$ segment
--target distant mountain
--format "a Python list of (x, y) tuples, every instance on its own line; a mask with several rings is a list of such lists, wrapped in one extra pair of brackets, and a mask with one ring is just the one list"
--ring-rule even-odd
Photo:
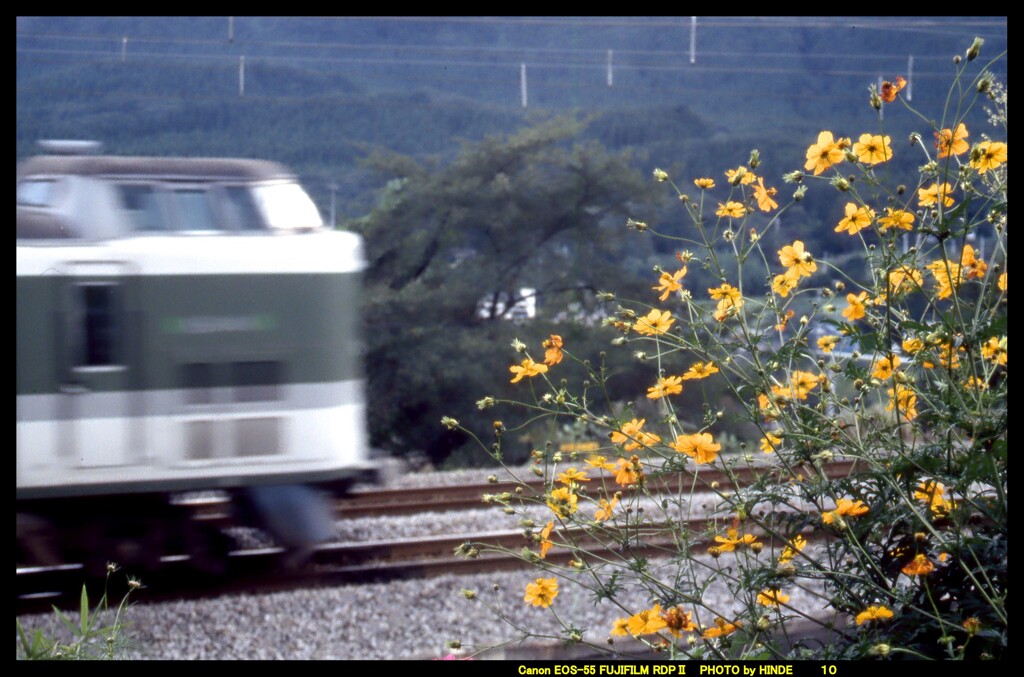
[[(613, 149), (635, 149), (639, 162), (702, 174), (744, 161), (752, 146), (788, 170), (801, 162), (801, 151), (823, 127), (847, 136), (879, 128), (868, 103), (868, 86), (882, 78), (910, 76), (913, 105), (941, 114), (955, 54), (961, 54), (976, 34), (985, 38), (984, 59), (1006, 49), (1007, 21), (1000, 17), (697, 17), (445, 17), (441, 18), (149, 17), (19, 17), (16, 22), (17, 158), (34, 153), (37, 138), (97, 138), (116, 153), (259, 156), (286, 162), (302, 173), (323, 207), (335, 183), (342, 214), (358, 214), (372, 185), (356, 162), (374, 144), (407, 154), (452, 154), (460, 140), (513, 131), (534, 119), (569, 112), (593, 119), (586, 134)], [(923, 121), (894, 110), (885, 121), (887, 133), (902, 139)], [(994, 70), (1005, 80), (1005, 59)]]

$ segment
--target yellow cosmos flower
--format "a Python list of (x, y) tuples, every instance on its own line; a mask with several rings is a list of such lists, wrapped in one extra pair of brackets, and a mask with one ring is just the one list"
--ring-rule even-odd
[(786, 563), (794, 559), (797, 553), (803, 550), (807, 544), (807, 539), (803, 536), (798, 534), (785, 546), (779, 558), (779, 563)]
[(670, 312), (666, 310), (662, 311), (656, 309), (652, 309), (647, 316), (637, 319), (633, 326), (633, 330), (640, 334), (649, 335), (658, 335), (666, 333), (674, 322)]
[(581, 471), (574, 467), (570, 467), (561, 473), (556, 478), (558, 482), (568, 485), (570, 485), (576, 482), (589, 482), (590, 480), (584, 471)]
[(682, 284), (678, 281), (683, 278), (687, 273), (687, 269), (684, 265), (684, 267), (671, 274), (666, 272), (661, 273), (658, 285), (651, 288), (656, 291), (663, 291), (658, 300), (665, 301), (672, 292), (682, 289)]
[(960, 266), (965, 272), (966, 279), (983, 279), (987, 269), (987, 265), (983, 260), (976, 257), (974, 247), (969, 244), (965, 244), (961, 255)]
[(805, 400), (810, 392), (819, 385), (819, 377), (815, 373), (797, 370), (793, 372), (791, 377), (792, 389), (792, 394), (797, 398), (801, 400)]
[(856, 517), (868, 513), (870, 509), (860, 500), (854, 501), (850, 499), (842, 498), (837, 500), (837, 507), (833, 510), (822, 513), (822, 521), (826, 524), (832, 524), (837, 516), (850, 517)]
[(924, 349), (924, 343), (922, 339), (916, 338), (909, 338), (903, 340), (901, 344), (902, 349), (909, 354), (915, 354)]
[(600, 499), (599, 504), (599, 508), (595, 514), (594, 519), (599, 522), (607, 520), (612, 517), (614, 509), (620, 500), (614, 496), (610, 502), (605, 499)]
[(979, 632), (981, 627), (981, 624), (978, 618), (974, 617), (969, 617), (963, 621), (962, 626), (967, 632), (968, 634), (973, 636)]
[(778, 207), (778, 203), (772, 197), (777, 194), (777, 189), (773, 187), (765, 188), (762, 177), (758, 177), (756, 186), (754, 186), (754, 195), (760, 209), (766, 213)]
[(960, 123), (955, 130), (945, 129), (935, 133), (936, 140), (935, 147), (938, 149), (937, 158), (941, 159), (953, 155), (959, 155), (965, 152), (969, 149), (969, 145), (966, 140), (968, 136), (968, 132), (964, 123)]
[(733, 551), (738, 547), (749, 546), (757, 543), (756, 537), (748, 533), (740, 536), (737, 527), (728, 528), (726, 537), (716, 535), (714, 539), (718, 545), (712, 547), (718, 547), (719, 551), (726, 552)]
[(890, 399), (886, 407), (886, 411), (892, 411), (898, 407), (900, 415), (908, 421), (914, 420), (918, 414), (916, 407), (917, 397), (915, 392), (908, 387), (897, 383), (895, 388), (886, 389)]
[(851, 236), (870, 226), (875, 216), (874, 210), (863, 206), (859, 207), (854, 203), (847, 203), (845, 207), (845, 216), (833, 231), (838, 232), (848, 232)]
[(770, 432), (765, 432), (763, 437), (760, 443), (760, 447), (763, 452), (767, 454), (773, 453), (777, 449), (781, 447), (783, 440), (782, 438)]
[(697, 630), (697, 626), (692, 622), (692, 613), (685, 611), (679, 606), (675, 606), (665, 611), (662, 616), (668, 630), (676, 637), (681, 637), (683, 632), (693, 632)]
[(821, 337), (816, 341), (819, 348), (823, 353), (828, 354), (834, 350), (838, 343), (840, 337), (833, 335), (829, 335)]
[(927, 558), (925, 554), (917, 554), (914, 559), (902, 568), (901, 571), (909, 576), (924, 576), (934, 571), (935, 566), (933, 562)]
[(735, 169), (726, 170), (725, 175), (728, 181), (732, 185), (748, 185), (752, 183), (757, 179), (756, 175), (744, 166), (740, 166)]
[(894, 228), (907, 231), (912, 230), (912, 225), (915, 220), (914, 214), (908, 211), (902, 210), (895, 210), (886, 206), (886, 216), (879, 219), (880, 231), (884, 233), (890, 228)]
[[(939, 363), (943, 368), (950, 369), (956, 369), (960, 367), (959, 357), (959, 353), (966, 351), (963, 345), (957, 346), (951, 341), (940, 341), (935, 346), (936, 353), (938, 354)], [(936, 365), (927, 361), (922, 361), (925, 368), (932, 369)]]
[(888, 161), (892, 156), (892, 151), (890, 145), (890, 136), (874, 135), (866, 133), (860, 136), (858, 142), (853, 145), (853, 152), (861, 163), (872, 165)]
[(995, 364), (1003, 366), (1007, 365), (1007, 337), (991, 337), (982, 345), (981, 349), (982, 357), (987, 360)]
[(523, 600), (527, 603), (544, 608), (549, 608), (559, 593), (557, 579), (553, 577), (551, 578), (538, 578), (532, 583), (526, 584), (526, 593)]
[(514, 365), (509, 368), (511, 372), (516, 375), (511, 379), (511, 383), (515, 383), (521, 380), (525, 377), (531, 377), (548, 372), (548, 366), (544, 364), (538, 364), (529, 358), (525, 358), (518, 366)]
[(630, 459), (620, 458), (617, 463), (616, 470), (615, 479), (618, 484), (625, 486), (636, 484), (640, 481), (643, 476), (638, 457), (634, 455)]
[(868, 622), (879, 621), (884, 621), (892, 618), (894, 613), (883, 605), (873, 605), (868, 607), (857, 615), (855, 620), (857, 625), (861, 625)]
[(742, 203), (734, 201), (729, 201), (725, 204), (719, 203), (716, 212), (716, 216), (730, 218), (741, 218), (746, 214), (747, 209)]
[(927, 504), (931, 512), (938, 516), (947, 516), (954, 506), (954, 502), (945, 497), (946, 489), (942, 483), (931, 480), (920, 482), (914, 494), (914, 498)]
[(818, 175), (844, 159), (843, 148), (835, 142), (832, 132), (828, 131), (821, 131), (818, 136), (817, 143), (811, 145), (806, 152), (805, 170), (813, 170), (814, 176)]
[(865, 303), (867, 299), (867, 291), (856, 294), (850, 293), (846, 295), (848, 306), (841, 314), (851, 322), (864, 317), (866, 313), (865, 307)]
[(937, 286), (936, 294), (938, 299), (950, 298), (959, 287), (963, 279), (962, 272), (960, 264), (952, 261), (936, 260), (926, 266), (935, 279)]
[(729, 301), (738, 302), (742, 301), (742, 293), (736, 288), (727, 283), (723, 283), (720, 287), (713, 288), (709, 288), (708, 291), (712, 299), (731, 300)]
[(1003, 142), (982, 141), (972, 153), (971, 166), (975, 168), (981, 175), (992, 169), (994, 169), (1007, 162), (1007, 144)]
[(666, 396), (680, 394), (683, 389), (681, 383), (682, 377), (677, 376), (661, 377), (656, 384), (648, 389), (647, 397), (651, 399), (659, 399)]
[(962, 384), (966, 390), (977, 392), (982, 392), (988, 389), (988, 383), (979, 377), (971, 376)]
[(547, 501), (548, 506), (558, 517), (567, 518), (576, 512), (578, 508), (577, 504), (578, 500), (578, 496), (568, 488), (559, 488), (552, 491)]
[(887, 103), (892, 103), (895, 99), (899, 91), (900, 91), (906, 86), (907, 82), (902, 76), (897, 76), (895, 82), (883, 81), (881, 88), (880, 95), (881, 99)]
[(554, 526), (554, 521), (549, 521), (545, 526), (540, 533), (540, 555), (541, 559), (545, 558), (548, 551), (553, 546), (553, 542), (549, 538)]
[(998, 277), (997, 284), (998, 289), (1004, 292), (1008, 291), (1007, 290), (1007, 273), (1005, 272)]
[(642, 446), (650, 446), (660, 441), (660, 437), (655, 434), (642, 431), (642, 428), (647, 419), (634, 419), (622, 425), (619, 431), (615, 431), (611, 433), (611, 441), (615, 444), (623, 444), (625, 450), (630, 451), (638, 449)]
[(953, 187), (946, 181), (940, 186), (937, 181), (927, 188), (918, 189), (919, 206), (928, 206), (937, 205), (941, 199), (944, 207), (949, 207), (953, 205), (955, 201), (949, 194), (953, 191)]
[(817, 270), (817, 266), (811, 254), (804, 249), (804, 243), (798, 239), (790, 245), (786, 245), (778, 252), (780, 261), (789, 271), (795, 271), (801, 277), (810, 276)]
[(563, 358), (563, 350), (562, 352), (563, 342), (561, 336), (552, 334), (548, 339), (542, 342), (542, 346), (546, 349), (544, 362), (548, 365), (555, 365), (561, 362)]
[(767, 589), (760, 592), (757, 596), (757, 603), (766, 606), (777, 606), (786, 603), (790, 600), (790, 596), (782, 592), (778, 589)]
[(670, 445), (676, 451), (687, 455), (694, 459), (697, 465), (713, 463), (721, 449), (721, 445), (715, 442), (712, 435), (708, 433), (697, 433), (695, 434), (681, 436)]
[(654, 634), (667, 627), (667, 624), (661, 615), (662, 611), (659, 603), (650, 609), (642, 611), (632, 616), (628, 619), (627, 626), (629, 633), (635, 637), (650, 634)]
[(887, 274), (888, 282), (888, 294), (896, 296), (918, 290), (922, 288), (924, 281), (921, 272), (915, 269), (906, 267), (902, 267), (891, 271)]
[(616, 468), (615, 465), (607, 461), (606, 457), (602, 455), (596, 455), (587, 459), (586, 463), (592, 467), (614, 472)]
[(889, 357), (884, 357), (879, 359), (872, 374), (872, 377), (881, 380), (888, 380), (893, 374), (901, 363), (901, 359), (895, 355)]
[(703, 190), (713, 189), (716, 184), (712, 178), (698, 178), (694, 180), (694, 184), (699, 188)]
[(703, 379), (719, 372), (719, 369), (711, 362), (704, 363), (698, 362), (691, 365), (687, 371), (682, 377), (682, 380)]
[(776, 275), (773, 279), (771, 286), (773, 292), (784, 298), (788, 296), (791, 291), (797, 287), (800, 279), (799, 273), (791, 269), (782, 274)]
[(611, 636), (628, 636), (628, 626), (629, 618), (618, 618), (613, 622), (613, 626), (610, 632)]
[(705, 630), (701, 636), (705, 639), (710, 639), (728, 635), (735, 632), (743, 626), (739, 620), (734, 623), (729, 623), (719, 616), (715, 620), (716, 626)]

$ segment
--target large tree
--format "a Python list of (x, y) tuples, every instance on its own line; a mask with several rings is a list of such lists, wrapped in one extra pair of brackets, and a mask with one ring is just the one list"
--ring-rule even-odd
[[(464, 441), (438, 424), (442, 416), (479, 417), (481, 425), (489, 425), (488, 412), (478, 412), (473, 403), (484, 395), (502, 396), (510, 388), (508, 367), (517, 356), (507, 347), (514, 337), (525, 341), (534, 355), (541, 355), (540, 343), (550, 332), (565, 335), (570, 346), (574, 340), (607, 342), (612, 334), (580, 328), (599, 322), (603, 310), (594, 293), (602, 289), (637, 289), (651, 280), (648, 239), (627, 236), (626, 221), (651, 201), (646, 194), (650, 181), (631, 166), (628, 156), (609, 154), (597, 143), (572, 143), (583, 123), (559, 118), (506, 137), (497, 136), (464, 146), (452, 161), (422, 160), (376, 151), (365, 162), (388, 181), (375, 211), (350, 225), (365, 236), (368, 258), (366, 328), (371, 437), (374, 444), (398, 454), (424, 452), (435, 465), (444, 462)], [(524, 317), (526, 305), (536, 306), (534, 317)], [(602, 347), (592, 343), (586, 353), (596, 354)]]

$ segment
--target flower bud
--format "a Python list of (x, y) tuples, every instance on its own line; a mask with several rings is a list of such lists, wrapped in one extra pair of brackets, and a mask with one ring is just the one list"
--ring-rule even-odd
[(979, 37), (975, 37), (973, 43), (968, 49), (966, 53), (966, 57), (968, 61), (974, 60), (979, 54), (981, 46), (984, 44), (984, 40)]
[(850, 185), (848, 180), (842, 177), (835, 177), (829, 182), (836, 188), (842, 192), (848, 192), (850, 189)]
[(869, 649), (869, 654), (883, 657), (887, 656), (890, 652), (890, 646), (884, 643), (880, 643), (873, 646)]
[(750, 548), (753, 553), (757, 554), (761, 552), (764, 546), (763, 542), (757, 541), (750, 544)]
[(747, 163), (750, 169), (756, 169), (759, 165), (760, 162), (759, 157), (759, 151), (756, 149), (752, 149), (750, 157), (748, 163)]
[(664, 171), (656, 167), (653, 172), (653, 176), (655, 181), (659, 182), (663, 182), (668, 180), (668, 174)]
[(807, 189), (806, 185), (800, 185), (794, 193), (793, 196), (793, 200), (798, 202), (802, 200), (804, 197)]
[(472, 600), (476, 599), (476, 592), (472, 590), (466, 589), (461, 589), (461, 593), (464, 598), (468, 600)]
[(451, 430), (458, 429), (459, 423), (456, 419), (446, 416), (441, 419), (441, 424)]

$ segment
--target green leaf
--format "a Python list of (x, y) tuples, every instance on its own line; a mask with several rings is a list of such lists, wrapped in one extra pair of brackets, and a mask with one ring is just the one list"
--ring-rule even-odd
[(89, 625), (89, 606), (87, 590), (85, 585), (83, 584), (80, 601), (80, 628), (83, 635), (87, 633)]

